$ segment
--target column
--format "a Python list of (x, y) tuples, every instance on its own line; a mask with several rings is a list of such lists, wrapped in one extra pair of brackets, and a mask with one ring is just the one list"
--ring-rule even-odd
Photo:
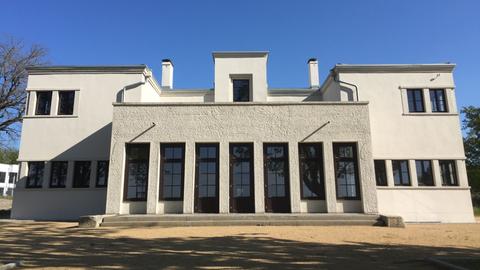
[(50, 178), (52, 163), (51, 161), (46, 161), (48, 162), (44, 162), (44, 170), (43, 174), (42, 189), (48, 189), (50, 184)]
[(457, 171), (458, 183), (460, 187), (469, 187), (468, 178), (466, 168), (465, 160), (456, 160), (456, 167)]
[(333, 152), (332, 141), (324, 141), (323, 148), (324, 163), (325, 173), (325, 201), (328, 213), (336, 213), (337, 211), (336, 186), (335, 185), (336, 181), (335, 174)]
[(418, 187), (418, 180), (416, 171), (416, 167), (415, 160), (408, 160), (409, 167), (409, 171), (411, 179), (411, 186), (416, 187)]
[(300, 184), (299, 167), (298, 148), (298, 144), (294, 141), (290, 141), (288, 145), (288, 151), (289, 159), (290, 189), (291, 211), (293, 213), (300, 213), (301, 211), (300, 200), (301, 202), (300, 195)]
[(253, 162), (254, 166), (254, 187), (255, 209), (255, 213), (265, 213), (265, 186), (264, 179), (263, 148), (263, 144), (260, 142), (254, 142), (254, 148), (253, 150), (254, 154), (253, 158), (254, 158)]
[(158, 195), (159, 187), (159, 177), (158, 173), (159, 173), (160, 147), (159, 143), (155, 142), (150, 142), (149, 165), (148, 186), (146, 208), (146, 214), (157, 214), (157, 207), (159, 199)]
[(185, 145), (185, 165), (184, 186), (184, 190), (183, 213), (186, 214), (190, 214), (194, 213), (194, 199), (195, 189), (194, 191), (195, 183), (195, 143), (191, 141), (187, 141)]
[(119, 214), (120, 212), (122, 202), (124, 187), (124, 178), (125, 156), (125, 142), (112, 141), (109, 168), (109, 176), (107, 189), (106, 212), (108, 214)]
[(219, 166), (219, 213), (229, 213), (229, 193), (230, 189), (229, 172), (230, 168), (229, 167), (229, 146), (228, 142), (221, 142), (219, 145), (219, 160), (218, 158)]
[(439, 160), (433, 160), (432, 163), (432, 167), (434, 183), (435, 186), (440, 187), (442, 186), (442, 182), (441, 171), (440, 167)]
[(393, 169), (392, 164), (392, 160), (385, 160), (386, 164), (386, 168), (387, 182), (387, 186), (389, 187), (393, 187), (395, 186), (394, 181)]

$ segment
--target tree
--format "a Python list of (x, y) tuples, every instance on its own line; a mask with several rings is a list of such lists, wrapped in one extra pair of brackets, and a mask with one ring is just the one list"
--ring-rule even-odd
[(7, 142), (17, 139), (19, 134), (19, 126), (25, 109), (27, 76), (26, 67), (45, 64), (44, 59), (46, 55), (46, 49), (38, 45), (32, 45), (27, 48), (22, 41), (12, 38), (8, 38), (4, 40), (0, 40), (0, 133), (1, 143), (4, 148)]
[(17, 162), (18, 154), (18, 150), (13, 148), (6, 148), (4, 149), (0, 149), (0, 163), (9, 164), (16, 164)]
[(464, 144), (466, 157), (466, 161), (467, 167), (480, 169), (480, 107), (469, 106), (463, 108), (462, 111), (465, 117), (463, 121), (463, 127), (466, 132), (466, 136), (464, 139)]

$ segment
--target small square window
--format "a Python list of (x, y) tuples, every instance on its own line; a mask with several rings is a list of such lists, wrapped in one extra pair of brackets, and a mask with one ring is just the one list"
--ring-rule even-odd
[(432, 112), (447, 112), (447, 107), (445, 95), (445, 90), (443, 89), (430, 89), (429, 92), (430, 96), (431, 106)]
[(74, 104), (75, 96), (75, 91), (59, 91), (59, 98), (58, 111), (58, 115), (73, 115)]
[(38, 115), (50, 115), (51, 104), (52, 96), (52, 91), (40, 91), (36, 93), (37, 97), (36, 107), (35, 114)]
[(250, 101), (250, 80), (246, 79), (234, 79), (233, 81), (232, 79), (233, 87), (233, 101), (236, 102), (246, 102)]

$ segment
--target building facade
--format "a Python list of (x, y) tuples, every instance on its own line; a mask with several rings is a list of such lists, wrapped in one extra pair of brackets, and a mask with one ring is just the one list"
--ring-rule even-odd
[(17, 182), (18, 176), (18, 165), (12, 164), (0, 164), (0, 196), (13, 196), (14, 189)]
[(162, 81), (158, 84), (147, 66), (82, 66), (33, 67), (29, 69), (27, 113), (24, 118), (19, 159), (21, 163), (20, 178), (13, 204), (12, 217), (20, 219), (75, 219), (82, 215), (95, 214), (240, 213), (361, 213), (399, 215), (409, 222), (474, 222), (452, 73), (454, 64), (402, 65), (335, 65), (323, 83), (319, 83), (317, 59), (308, 60), (309, 87), (303, 88), (270, 89), (267, 80), (268, 52), (214, 52), (214, 89), (174, 89), (173, 84), (173, 63), (166, 58), (162, 63)]

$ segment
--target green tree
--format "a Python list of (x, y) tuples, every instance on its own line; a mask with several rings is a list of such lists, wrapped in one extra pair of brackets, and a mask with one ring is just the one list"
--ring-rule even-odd
[(466, 132), (466, 136), (464, 139), (464, 143), (466, 158), (467, 158), (466, 163), (469, 168), (480, 168), (480, 107), (469, 106), (463, 108), (462, 112), (465, 117), (463, 121), (463, 127)]
[(10, 164), (14, 164), (17, 163), (18, 154), (18, 150), (13, 148), (3, 148), (5, 149), (0, 149), (0, 163)]

